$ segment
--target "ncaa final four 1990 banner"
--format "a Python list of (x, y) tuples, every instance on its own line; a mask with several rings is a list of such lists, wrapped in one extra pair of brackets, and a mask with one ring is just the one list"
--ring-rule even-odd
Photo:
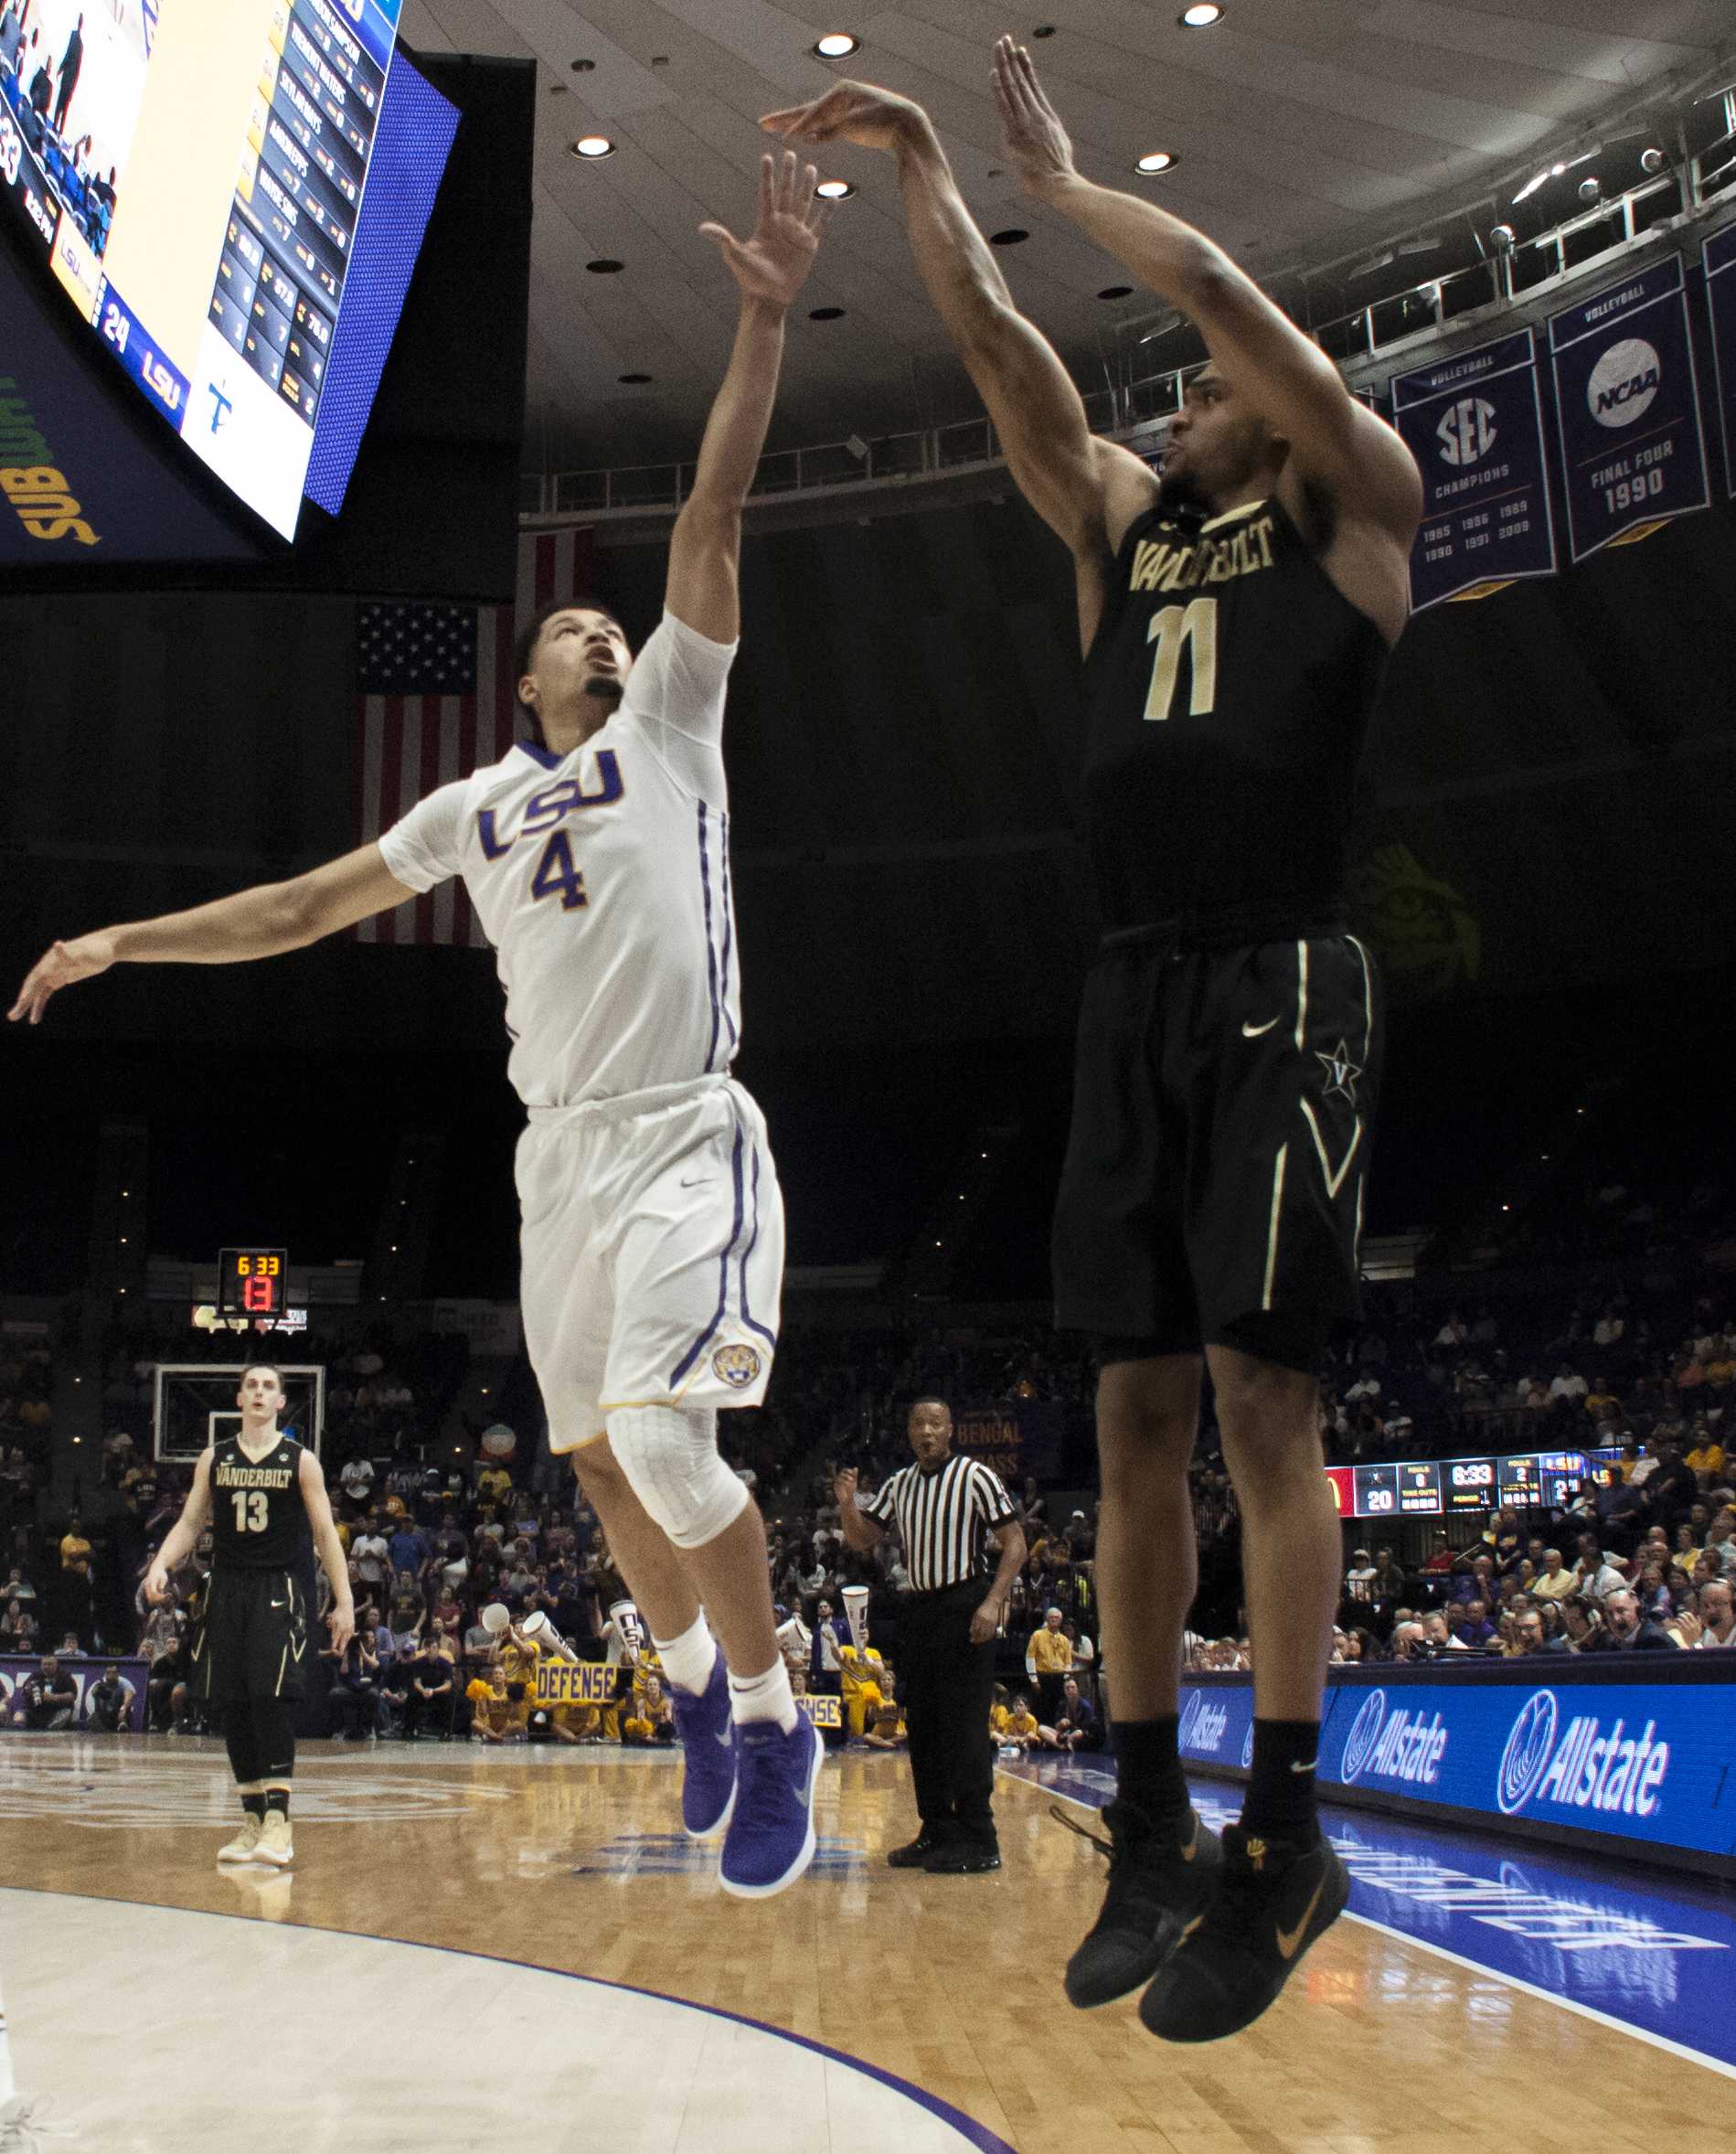
[(1392, 379), (1395, 426), (1418, 463), (1424, 486), (1424, 517), (1411, 552), (1411, 584), (1413, 610), (1474, 592), (1479, 596), (1517, 579), (1551, 575), (1558, 564), (1549, 494), (1533, 332), (1529, 328)]
[(1709, 311), (1711, 324), (1713, 359), (1722, 435), (1725, 478), (1729, 494), (1736, 499), (1736, 224), (1731, 224), (1704, 242), (1703, 258)]
[(1576, 562), (1612, 542), (1709, 504), (1709, 495), (1681, 260), (1674, 253), (1549, 319), (1549, 333), (1562, 450), (1571, 556)]

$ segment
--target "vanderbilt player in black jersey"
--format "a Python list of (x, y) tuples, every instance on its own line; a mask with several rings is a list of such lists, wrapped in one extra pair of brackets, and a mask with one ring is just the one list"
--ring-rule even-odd
[(286, 1399), (281, 1372), (267, 1364), (243, 1370), (237, 1398), (241, 1430), (201, 1453), (182, 1516), (165, 1538), (146, 1574), (145, 1597), (155, 1605), (169, 1597), (171, 1576), (191, 1553), (208, 1522), (212, 1536), (212, 1564), (203, 1630), (193, 1650), (190, 1688), (221, 1711), (229, 1754), (244, 1809), (240, 1832), (219, 1851), (218, 1861), (288, 1864), (293, 1858), (288, 1811), (294, 1760), (293, 1706), (302, 1694), (310, 1651), (308, 1613), (302, 1578), (309, 1530), (333, 1592), (330, 1633), (340, 1655), (355, 1632), (355, 1617), (346, 1561), (335, 1527), (321, 1466), (313, 1453), (277, 1427)]
[[(1102, 1814), (1112, 1870), (1103, 1911), (1066, 1969), (1070, 1999), (1095, 2005), (1141, 1988), (1145, 2025), (1171, 2041), (1210, 2040), (1244, 2027), (1271, 2003), (1301, 1954), (1343, 1909), (1348, 1879), (1315, 1822), (1313, 1765), (1342, 1554), (1320, 1446), (1316, 1370), (1333, 1330), (1357, 1310), (1357, 1254), (1380, 1061), (1379, 992), (1366, 951), (1345, 932), (1344, 858), (1353, 780), (1387, 654), (1404, 624), (1422, 483), (1398, 435), (1348, 395), (1335, 368), (1211, 240), (1151, 204), (1085, 181), (1024, 48), (1003, 37), (992, 68), (1007, 160), (1025, 186), (1195, 323), (1210, 353), (1173, 425), (1161, 483), (1137, 456), (1091, 435), (1081, 399), (1047, 340), (1019, 315), (920, 107), (857, 82), (762, 123), (804, 144), (844, 139), (894, 153), (918, 268), (985, 403), (1020, 491), (1072, 550), (1085, 670), (1084, 817), (1105, 940), (1083, 996), (1071, 1134), (1054, 1231), (1058, 1320), (1098, 1340), (1097, 1423), (1103, 1498), (1097, 1569), (1119, 1793)], [(1187, 1477), (1206, 1368), (1241, 1515), (1257, 1717), (1242, 1820), (1216, 1841), (1192, 1812), (1177, 1745), (1180, 1638), (1198, 1570)]]

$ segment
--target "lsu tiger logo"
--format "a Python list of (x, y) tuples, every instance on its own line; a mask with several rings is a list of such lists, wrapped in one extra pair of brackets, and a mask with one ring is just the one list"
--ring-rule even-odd
[(734, 1344), (719, 1348), (711, 1358), (713, 1370), (719, 1380), (737, 1389), (746, 1389), (756, 1381), (761, 1370), (761, 1357), (755, 1349), (743, 1344)]

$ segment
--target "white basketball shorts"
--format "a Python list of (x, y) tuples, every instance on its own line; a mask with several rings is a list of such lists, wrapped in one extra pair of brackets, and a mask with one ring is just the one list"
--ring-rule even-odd
[(527, 1351), (542, 1393), (554, 1452), (567, 1453), (601, 1436), (610, 1410), (645, 1403), (732, 1408), (762, 1402), (775, 1350), (784, 1253), (783, 1208), (761, 1110), (741, 1085), (721, 1076), (563, 1109), (535, 1109), (517, 1150), (516, 1178), (521, 1210), (521, 1305)]

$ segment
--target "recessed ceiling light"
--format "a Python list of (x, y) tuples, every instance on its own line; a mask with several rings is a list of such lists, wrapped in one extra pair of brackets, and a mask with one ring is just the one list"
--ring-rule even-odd
[(1130, 295), (1134, 288), (1126, 284), (1117, 284), (1102, 289), (1096, 295), (1102, 300), (1109, 301)]
[(628, 372), (618, 376), (618, 382), (627, 385), (641, 385), (650, 383), (654, 379), (644, 372)]
[(843, 180), (828, 179), (819, 183), (815, 189), (817, 196), (829, 200), (843, 200), (854, 195), (857, 190), (853, 183)]
[(580, 59), (570, 62), (570, 71), (577, 73), (587, 73), (595, 70), (596, 62), (589, 59)]
[(1173, 168), (1178, 160), (1175, 153), (1160, 150), (1145, 154), (1137, 159), (1134, 167), (1138, 173), (1148, 176), (1164, 173)]
[(818, 57), (827, 59), (836, 59), (847, 57), (858, 49), (861, 40), (853, 34), (838, 32), (823, 35), (811, 48)]
[(996, 246), (1009, 246), (1023, 242), (1030, 237), (1028, 231), (1022, 228), (1006, 228), (989, 236), (991, 243)]
[(620, 272), (623, 267), (622, 261), (607, 258), (599, 258), (590, 261), (585, 265), (588, 272), (597, 274), (611, 274)]
[(552, 96), (563, 96), (569, 94), (569, 86), (558, 83), (551, 85), (548, 93)]
[(1177, 19), (1181, 27), (1188, 28), (1202, 28), (1214, 26), (1223, 18), (1226, 9), (1216, 0), (1195, 0), (1195, 4), (1186, 6)]
[(1045, 24), (1035, 27), (1030, 35), (1036, 38), (1046, 38), (1051, 37), (1055, 34), (1055, 26), (1051, 24)]
[(591, 160), (600, 159), (614, 153), (616, 144), (607, 136), (592, 134), (579, 138), (571, 146), (571, 154), (582, 159)]
[(844, 317), (846, 310), (839, 306), (823, 306), (810, 311), (808, 318), (815, 321), (830, 321)]

